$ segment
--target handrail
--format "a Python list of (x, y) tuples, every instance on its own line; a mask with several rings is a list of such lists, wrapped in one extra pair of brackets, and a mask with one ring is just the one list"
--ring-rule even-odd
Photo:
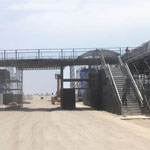
[(117, 93), (118, 98), (121, 104), (122, 104), (122, 101), (119, 94), (116, 84), (114, 80), (114, 78), (111, 71), (110, 66), (108, 63), (107, 65), (111, 79), (112, 79), (112, 82), (114, 86)]
[[(78, 58), (79, 60), (80, 56), (81, 56), (86, 53), (95, 50), (105, 50), (115, 52), (120, 55), (126, 52), (123, 50), (126, 48), (122, 47), (109, 47), (107, 48), (55, 48), (35, 49), (8, 49), (0, 50), (0, 60), (19, 60), (32, 58), (33, 59), (48, 59), (52, 58), (59, 59), (70, 59), (68, 58), (76, 59)], [(85, 56), (87, 57), (91, 57), (90, 54), (89, 56)], [(62, 57), (63, 56), (65, 57)]]
[(122, 60), (120, 56), (118, 57), (119, 61), (119, 62), (123, 71), (125, 70), (123, 68), (125, 67), (126, 70), (128, 75), (129, 75), (130, 78), (137, 93), (140, 100), (141, 106), (143, 106), (143, 101), (144, 101), (140, 91), (139, 88), (138, 88), (136, 83), (129, 68), (127, 63), (124, 64), (126, 65), (124, 65)]
[(150, 105), (145, 94), (145, 89), (143, 85), (141, 80), (139, 78), (139, 82), (141, 86), (143, 91), (144, 91), (144, 98), (148, 107), (149, 111), (150, 109)]
[(120, 62), (121, 69), (124, 75), (125, 73), (126, 75), (125, 71), (126, 73), (125, 69), (124, 64), (120, 56), (118, 56), (119, 64)]
[(118, 58), (119, 62), (122, 67), (124, 66), (123, 62), (120, 56), (118, 56)]
[(102, 62), (101, 62), (103, 67), (107, 66), (106, 65), (106, 62), (103, 55), (101, 53), (101, 58)]
[[(142, 82), (140, 78), (138, 78), (140, 85), (141, 86), (143, 91), (144, 91), (144, 98), (149, 109), (150, 109), (150, 105), (145, 94), (145, 89)], [(137, 73), (139, 74), (139, 73), (135, 65), (134, 66), (135, 68)]]
[(139, 90), (132, 75), (130, 70), (127, 64), (128, 63), (125, 63), (125, 67), (131, 80), (136, 91), (139, 97), (141, 105), (142, 108), (143, 105), (143, 98), (140, 91)]
[(120, 104), (122, 104), (122, 103), (118, 90), (116, 85), (111, 71), (110, 66), (109, 64), (106, 64), (105, 59), (103, 55), (101, 55), (101, 60), (102, 62), (101, 63), (106, 73), (106, 68), (108, 68), (108, 71), (109, 75), (108, 75), (110, 79), (111, 80), (116, 92), (117, 92), (117, 96), (119, 100)]

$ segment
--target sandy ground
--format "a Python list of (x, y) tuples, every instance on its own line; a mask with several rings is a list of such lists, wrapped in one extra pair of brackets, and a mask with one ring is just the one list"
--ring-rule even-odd
[[(77, 111), (64, 111), (59, 108), (59, 105), (52, 106), (48, 99), (41, 100), (37, 97), (32, 100), (25, 101), (24, 108), (19, 110), (11, 111), (0, 111), (0, 150), (128, 150), (150, 150), (150, 133), (149, 126), (144, 126), (143, 120), (121, 120), (119, 116), (111, 114), (106, 112), (93, 110), (88, 107), (83, 106), (79, 104)], [(145, 124), (150, 124), (150, 120), (144, 120), (148, 123)]]

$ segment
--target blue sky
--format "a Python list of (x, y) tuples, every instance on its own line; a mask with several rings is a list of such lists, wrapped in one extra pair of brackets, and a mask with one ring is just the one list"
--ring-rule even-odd
[[(150, 0), (81, 0), (12, 0), (0, 0), (0, 21), (1, 19), (0, 28), (0, 44), (0, 49), (34, 48), (54, 48), (81, 47), (96, 47), (131, 46), (136, 46), (150, 39), (149, 37), (150, 33)], [(35, 73), (37, 79), (41, 79), (42, 76), (46, 79), (42, 81), (46, 88), (42, 87), (42, 92), (47, 91), (49, 84), (55, 83), (52, 77), (51, 78), (50, 83), (47, 83), (47, 79), (49, 79), (49, 73), (45, 72), (44, 75), (41, 73), (37, 73), (33, 72), (25, 72), (24, 74), (25, 80), (24, 84), (25, 88), (25, 92), (33, 91), (34, 87), (37, 87), (36, 82), (32, 79), (35, 79)], [(30, 80), (33, 81), (33, 85), (30, 85)], [(51, 74), (55, 74), (54, 70)], [(36, 91), (37, 93), (40, 89)]]

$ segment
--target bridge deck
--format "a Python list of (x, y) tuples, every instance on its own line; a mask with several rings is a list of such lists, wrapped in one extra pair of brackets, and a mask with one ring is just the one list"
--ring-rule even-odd
[[(83, 59), (31, 59), (15, 60), (0, 60), (0, 66), (3, 67), (3, 66), (8, 67), (16, 67), (24, 69), (45, 68), (59, 67), (63, 66), (61, 67), (76, 65), (100, 65), (101, 63), (101, 62), (100, 58), (94, 59), (96, 58), (85, 58)], [(108, 58), (107, 59), (106, 58), (107, 62), (107, 63), (114, 64), (115, 64), (117, 60), (116, 59)]]
[[(23, 69), (53, 69), (61, 67), (77, 65), (97, 65), (101, 64), (101, 61), (99, 55), (93, 54), (87, 57), (81, 58), (79, 57), (85, 53), (86, 53), (90, 52), (95, 49), (33, 49), (31, 50), (6, 50), (0, 51), (0, 66), (3, 67), (17, 67)], [(119, 55), (120, 49), (116, 48), (118, 49), (115, 51), (106, 50), (105, 52), (106, 62), (111, 64), (115, 64), (117, 61), (117, 57), (113, 56), (112, 53), (117, 54)], [(95, 52), (99, 51), (100, 52), (101, 50), (104, 51), (104, 50), (100, 49), (98, 51), (96, 48)]]

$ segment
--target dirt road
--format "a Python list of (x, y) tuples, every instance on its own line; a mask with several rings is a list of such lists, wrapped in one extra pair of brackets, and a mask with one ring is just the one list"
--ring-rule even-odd
[(75, 111), (63, 111), (56, 107), (60, 106), (58, 105), (52, 106), (48, 100), (41, 100), (37, 98), (34, 100), (26, 101), (23, 109), (16, 111), (0, 111), (0, 150), (128, 150), (150, 150), (150, 132), (149, 128), (143, 127), (139, 125), (134, 124), (128, 121), (121, 120), (120, 117), (105, 112), (93, 110), (87, 107), (81, 106)]

